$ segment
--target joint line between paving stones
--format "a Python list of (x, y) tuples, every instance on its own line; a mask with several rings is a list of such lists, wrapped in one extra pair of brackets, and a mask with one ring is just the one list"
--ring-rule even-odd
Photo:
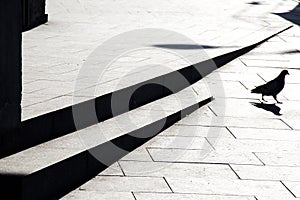
[(265, 166), (263, 165), (247, 163), (243, 164), (237, 163), (229, 163), (213, 162), (205, 162), (189, 161), (167, 161), (157, 160), (159, 161), (154, 160), (153, 162), (160, 163), (168, 163), (175, 164), (173, 163), (180, 164), (195, 164), (212, 165), (222, 165), (227, 166), (229, 164), (236, 165), (247, 166), (251, 165), (249, 166)]
[(199, 94), (195, 89), (194, 87), (191, 87), (194, 92), (198, 97), (199, 95)]
[(131, 194), (132, 194), (134, 199), (137, 200), (136, 196), (135, 196), (134, 192), (131, 192)]
[[(258, 68), (267, 69), (265, 68), (273, 69), (277, 69), (275, 70), (282, 69), (278, 67), (266, 66), (258, 66), (252, 65), (254, 66), (248, 66), (249, 68), (253, 67), (254, 68)], [(285, 67), (285, 69), (298, 70), (299, 70), (299, 68), (291, 67)]]
[(155, 162), (154, 159), (148, 149), (148, 147), (144, 148), (146, 149), (146, 151), (150, 157), (153, 162)]
[[(219, 125), (221, 126), (216, 125), (212, 126), (208, 125), (199, 125), (183, 124), (176, 124), (179, 126), (194, 126), (209, 127), (222, 128), (226, 128), (226, 126), (223, 126)], [(270, 131), (270, 128), (260, 127), (252, 127), (236, 126), (227, 126), (230, 128), (244, 128), (259, 129), (269, 129)], [(291, 128), (289, 125), (289, 129), (287, 128), (275, 128), (272, 130), (290, 130)], [(267, 118), (270, 119), (276, 119), (280, 120), (281, 119), (275, 118)], [(252, 119), (250, 118), (242, 118), (244, 119)], [(300, 130), (300, 129), (291, 129), (293, 130)], [(264, 118), (259, 118), (262, 119), (266, 119)], [(234, 117), (232, 118), (236, 118), (238, 117)], [(241, 118), (243, 117), (239, 117)]]
[(243, 180), (241, 178), (237, 173), (232, 167), (230, 163), (228, 165), (229, 167), (232, 171), (237, 177), (239, 180)]
[(208, 106), (209, 110), (217, 117), (218, 116), (213, 110), (210, 106)]
[[(119, 175), (105, 174), (98, 174), (97, 177), (125, 177), (123, 175)], [(128, 177), (127, 175), (126, 177)]]
[(126, 176), (124, 171), (122, 167), (119, 162), (118, 160), (117, 163), (120, 168), (123, 175)]
[(265, 82), (267, 82), (261, 75), (257, 73), (258, 77), (259, 77)]
[(38, 104), (47, 102), (58, 98), (66, 96), (66, 94), (64, 94), (62, 95), (56, 96), (49, 99), (48, 99), (41, 101), (31, 104), (27, 105), (21, 108), (27, 108), (31, 106), (37, 105)]
[(288, 42), (282, 38), (282, 37), (278, 35), (278, 37), (284, 42)]
[(283, 120), (282, 119), (278, 119), (281, 121), (286, 125), (292, 130), (294, 130), (292, 127)]
[(249, 88), (248, 88), (240, 81), (238, 82), (247, 90), (249, 90)]
[(244, 61), (240, 58), (237, 58), (247, 67), (248, 67)]
[[(215, 148), (208, 139), (207, 137), (204, 137), (207, 142), (211, 147), (215, 152), (216, 150)], [(193, 149), (196, 150), (198, 149)], [(192, 148), (191, 150), (193, 150)], [(190, 149), (189, 148), (189, 150), (190, 150)], [(201, 150), (201, 149), (200, 148), (200, 150)]]
[(296, 198), (298, 197), (284, 184), (281, 180), (280, 182), (292, 195)]
[(264, 167), (265, 165), (265, 163), (257, 156), (255, 152), (252, 152), (252, 153), (263, 165)]
[[(203, 192), (205, 193), (189, 192), (174, 192), (173, 194), (176, 195), (198, 195), (213, 196), (211, 197), (218, 196), (235, 197), (248, 197), (248, 198), (252, 197), (256, 199), (254, 195), (240, 195), (234, 194), (218, 193), (213, 193), (215, 194), (209, 193), (207, 193)], [(144, 191), (138, 191), (133, 193), (140, 194), (166, 194), (173, 195), (171, 194), (173, 193), (167, 192), (154, 192), (148, 191), (150, 192)]]
[[(175, 148), (177, 147), (173, 148), (169, 148), (155, 147), (146, 147), (149, 149), (154, 149), (159, 150), (157, 149), (170, 150), (189, 150), (193, 151), (204, 150), (204, 149), (197, 148), (199, 149), (195, 148), (188, 148), (190, 149), (184, 148)], [(206, 139), (205, 137), (204, 139)]]
[(165, 177), (163, 177), (164, 180), (171, 191), (173, 193), (174, 193), (173, 189), (171, 187)]
[(237, 138), (231, 130), (226, 126), (227, 127), (225, 127), (228, 132), (236, 139), (237, 139)]

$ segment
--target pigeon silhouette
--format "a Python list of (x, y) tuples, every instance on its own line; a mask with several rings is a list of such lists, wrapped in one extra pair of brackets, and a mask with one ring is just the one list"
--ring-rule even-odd
[(262, 100), (265, 101), (264, 96), (273, 96), (273, 97), (277, 102), (278, 103), (282, 103), (277, 100), (277, 94), (281, 92), (284, 87), (285, 83), (285, 76), (289, 74), (287, 70), (283, 70), (276, 78), (270, 81), (263, 85), (257, 87), (251, 90), (251, 94), (252, 93), (262, 94)]

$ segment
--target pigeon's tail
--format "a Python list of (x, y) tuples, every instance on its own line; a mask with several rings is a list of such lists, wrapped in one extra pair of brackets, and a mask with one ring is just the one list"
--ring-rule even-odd
[(252, 88), (251, 93), (262, 93), (262, 92), (260, 87), (257, 87), (253, 89)]

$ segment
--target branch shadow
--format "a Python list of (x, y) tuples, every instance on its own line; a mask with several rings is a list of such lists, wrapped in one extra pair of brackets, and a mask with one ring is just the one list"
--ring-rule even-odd
[(251, 102), (249, 103), (256, 107), (262, 109), (263, 109), (267, 111), (271, 112), (275, 115), (277, 116), (281, 116), (283, 114), (280, 114), (280, 112), (281, 108), (276, 105), (274, 104), (276, 103), (271, 104), (261, 103)]

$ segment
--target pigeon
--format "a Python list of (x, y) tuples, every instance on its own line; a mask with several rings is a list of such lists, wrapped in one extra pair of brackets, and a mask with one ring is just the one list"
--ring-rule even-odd
[(265, 101), (264, 96), (273, 96), (273, 97), (277, 102), (278, 103), (282, 103), (277, 100), (277, 94), (281, 92), (281, 91), (284, 87), (285, 83), (285, 76), (289, 74), (287, 70), (283, 70), (276, 78), (270, 81), (263, 85), (257, 87), (251, 90), (251, 94), (252, 93), (262, 94), (262, 100)]

